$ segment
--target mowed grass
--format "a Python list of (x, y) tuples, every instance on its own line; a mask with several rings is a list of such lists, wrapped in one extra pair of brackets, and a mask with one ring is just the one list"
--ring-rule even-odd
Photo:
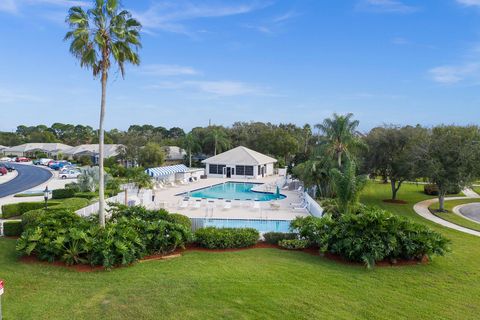
[(458, 225), (475, 230), (480, 231), (480, 223), (477, 223), (462, 217), (454, 213), (453, 212), (453, 208), (460, 205), (465, 204), (472, 203), (476, 203), (480, 202), (480, 199), (466, 199), (464, 200), (454, 200), (445, 202), (444, 207), (448, 212), (437, 212), (438, 208), (439, 208), (438, 203), (432, 204), (429, 208), (432, 213), (437, 216), (443, 219)]
[(101, 272), (81, 273), (49, 265), (19, 263), (15, 252), (15, 239), (0, 239), (0, 277), (6, 280), (6, 291), (3, 301), (5, 319), (280, 319), (478, 319), (480, 287), (480, 238), (464, 234), (435, 225), (414, 214), (412, 207), (414, 203), (426, 199), (421, 186), (409, 185), (402, 187), (398, 197), (409, 202), (406, 206), (381, 202), (389, 197), (389, 185), (369, 184), (362, 198), (365, 203), (379, 206), (401, 215), (429, 225), (452, 240), (452, 253), (444, 257), (437, 257), (428, 265), (377, 268), (368, 270), (360, 266), (343, 265), (317, 256), (273, 249), (259, 249), (223, 253), (189, 252), (177, 259), (139, 263), (130, 267)]

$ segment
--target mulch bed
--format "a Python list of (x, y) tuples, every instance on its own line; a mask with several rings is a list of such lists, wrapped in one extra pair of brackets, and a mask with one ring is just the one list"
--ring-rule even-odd
[(397, 204), (408, 204), (408, 202), (403, 200), (397, 200), (399, 199), (394, 200), (390, 199), (383, 199), (385, 200), (381, 200), (386, 203)]
[[(357, 266), (364, 266), (364, 263), (349, 261), (340, 256), (329, 253), (321, 254), (317, 248), (308, 248), (300, 250), (290, 250), (279, 247), (280, 246), (262, 242), (260, 242), (253, 246), (244, 248), (216, 249), (209, 249), (201, 247), (195, 244), (190, 244), (184, 249), (179, 249), (167, 255), (153, 255), (147, 256), (140, 260), (139, 263), (158, 260), (167, 260), (176, 258), (181, 256), (182, 253), (195, 251), (200, 252), (220, 253), (229, 252), (235, 252), (256, 249), (274, 249), (290, 251), (299, 251), (308, 254), (325, 258), (332, 261), (346, 265)], [(72, 265), (70, 266), (60, 261), (56, 261), (52, 263), (45, 261), (38, 260), (35, 256), (24, 256), (20, 258), (21, 263), (32, 264), (54, 265), (79, 272), (84, 272), (107, 271), (103, 266), (92, 266), (84, 264)], [(403, 266), (423, 264), (428, 264), (429, 262), (428, 257), (425, 256), (422, 260), (408, 260), (386, 261), (377, 262), (375, 266), (378, 267)], [(113, 269), (124, 267), (127, 266), (117, 266)]]

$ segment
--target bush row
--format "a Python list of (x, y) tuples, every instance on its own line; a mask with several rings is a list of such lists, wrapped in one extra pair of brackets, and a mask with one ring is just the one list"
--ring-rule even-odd
[(292, 240), (297, 238), (297, 234), (296, 233), (292, 233), (272, 232), (267, 232), (269, 233), (264, 233), (263, 236), (265, 242), (271, 244), (276, 245), (280, 242), (278, 241), (287, 240)]
[(38, 212), (24, 221), (24, 231), (17, 243), (17, 250), (20, 254), (27, 255), (35, 254), (40, 260), (54, 261), (59, 260), (69, 264), (87, 263), (93, 265), (101, 265), (107, 268), (117, 265), (124, 265), (132, 263), (147, 255), (172, 252), (179, 247), (183, 247), (192, 237), (190, 230), (181, 224), (168, 221), (169, 214), (163, 210), (151, 211), (141, 207), (128, 207), (117, 205), (111, 209), (111, 217), (107, 222), (105, 228), (101, 228), (98, 223), (98, 217), (83, 218), (77, 215), (71, 210), (63, 209)]
[(3, 224), (3, 232), (5, 236), (20, 236), (22, 232), (22, 222), (18, 220), (11, 220), (9, 221), (4, 221)]
[[(12, 217), (16, 216), (20, 216), (26, 212), (32, 210), (43, 208), (45, 206), (44, 202), (20, 202), (22, 203), (7, 204), (2, 206), (2, 218), (6, 219)], [(50, 201), (49, 204), (51, 206), (57, 205), (61, 202)]]
[(315, 245), (319, 247), (321, 252), (327, 252), (339, 255), (347, 260), (364, 263), (369, 267), (373, 267), (376, 262), (386, 260), (394, 261), (398, 259), (415, 260), (420, 260), (426, 255), (430, 257), (434, 255), (443, 255), (449, 250), (448, 246), (449, 242), (445, 237), (422, 224), (415, 223), (409, 219), (391, 214), (383, 210), (375, 208), (365, 208), (361, 213), (353, 215), (343, 215), (335, 219), (328, 216), (321, 218), (308, 217), (298, 218), (292, 222), (291, 227), (299, 232), (300, 237), (308, 241), (310, 245)]
[(200, 246), (211, 249), (241, 248), (255, 245), (259, 238), (259, 233), (256, 229), (250, 228), (222, 228), (209, 227), (198, 229), (195, 233), (195, 240)]

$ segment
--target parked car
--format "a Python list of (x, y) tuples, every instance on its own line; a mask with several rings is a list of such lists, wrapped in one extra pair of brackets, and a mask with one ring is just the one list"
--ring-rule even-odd
[(50, 162), (54, 161), (52, 160), (54, 159), (45, 158), (41, 158), (40, 160), (40, 164), (46, 166), (48, 166)]
[(0, 161), (5, 162), (11, 162), (12, 160), (12, 158), (8, 157), (2, 157), (1, 159), (0, 157)]
[(6, 175), (8, 172), (8, 170), (4, 167), (0, 167), (0, 176)]
[(71, 165), (73, 165), (69, 162), (65, 161), (58, 161), (48, 166), (52, 169), (57, 171), (66, 166)]
[(8, 172), (10, 172), (16, 169), (12, 165), (8, 163), (0, 163), (0, 167), (2, 167), (6, 169), (7, 169)]
[(32, 160), (26, 157), (17, 157), (15, 161), (18, 162), (29, 162)]
[(40, 165), (41, 164), (40, 159), (36, 159), (32, 161), (32, 164), (35, 165)]
[(67, 171), (62, 171), (59, 175), (60, 178), (63, 179), (69, 179), (78, 178), (78, 176), (82, 173), (78, 170), (65, 170)]

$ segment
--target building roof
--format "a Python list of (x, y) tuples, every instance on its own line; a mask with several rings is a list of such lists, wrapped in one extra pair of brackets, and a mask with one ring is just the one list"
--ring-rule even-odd
[(275, 163), (278, 161), (271, 157), (265, 155), (258, 152), (242, 146), (240, 146), (235, 148), (217, 155), (209, 158), (202, 161), (202, 163), (211, 164), (236, 165), (261, 165), (269, 163)]
[[(64, 154), (72, 156), (79, 156), (84, 155), (95, 156), (99, 154), (99, 144), (84, 144), (74, 147), (70, 148), (70, 149), (65, 151)], [(112, 157), (118, 155), (118, 149), (123, 145), (117, 144), (104, 144), (104, 154), (105, 158)]]
[(7, 148), (2, 151), (7, 152), (32, 152), (36, 151), (51, 152), (63, 152), (73, 147), (70, 146), (65, 144), (59, 143), (27, 143), (25, 144), (19, 145)]
[(152, 177), (162, 177), (172, 175), (176, 173), (185, 172), (189, 172), (189, 168), (182, 164), (178, 165), (176, 165), (159, 167), (146, 169), (145, 172)]
[(0, 150), (7, 149), (8, 147), (1, 145), (0, 146)]
[(166, 160), (173, 161), (183, 160), (186, 154), (186, 151), (181, 148), (177, 146), (165, 146), (161, 148), (163, 148), (166, 154)]

